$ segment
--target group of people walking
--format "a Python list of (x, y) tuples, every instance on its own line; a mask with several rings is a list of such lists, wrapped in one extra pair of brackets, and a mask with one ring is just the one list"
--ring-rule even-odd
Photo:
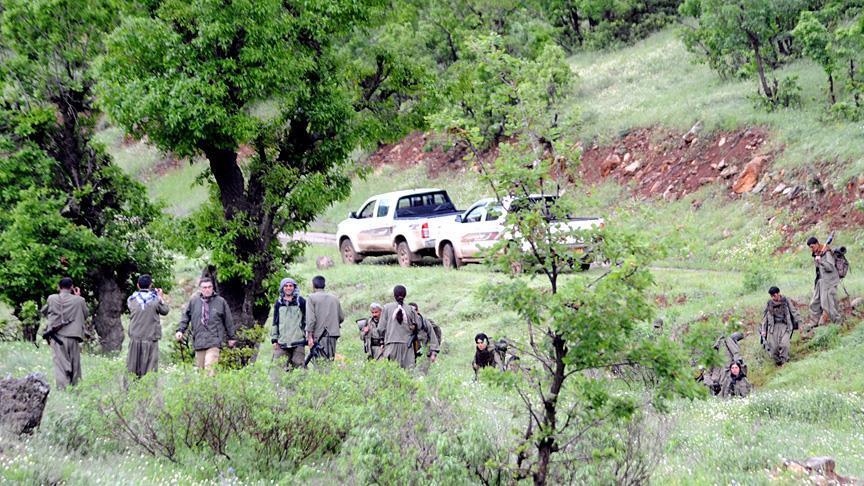
[[(809, 307), (811, 316), (807, 324), (803, 322), (797, 310), (795, 302), (782, 295), (778, 287), (772, 286), (768, 291), (770, 298), (766, 304), (759, 327), (760, 341), (763, 348), (770, 356), (777, 366), (782, 366), (790, 360), (791, 337), (794, 331), (799, 330), (802, 340), (810, 339), (814, 334), (814, 328), (825, 322), (831, 323), (840, 322), (841, 316), (837, 302), (837, 289), (848, 270), (845, 247), (835, 250), (824, 244), (820, 244), (817, 238), (811, 236), (807, 241), (807, 245), (811, 251), (816, 271), (812, 296)], [(742, 333), (736, 332), (729, 336), (720, 336), (714, 344), (714, 349), (718, 350), (724, 363), (722, 367), (713, 368), (699, 377), (708, 388), (712, 394), (726, 397), (745, 396), (753, 389), (747, 379), (747, 367), (742, 358), (738, 342), (745, 337)]]
[[(273, 348), (273, 358), (289, 369), (305, 367), (312, 358), (334, 360), (345, 316), (338, 296), (325, 290), (326, 282), (322, 275), (312, 278), (312, 293), (303, 297), (298, 282), (290, 278), (281, 279), (269, 334)], [(779, 367), (788, 361), (792, 332), (800, 327), (803, 339), (811, 338), (814, 328), (824, 321), (838, 322), (841, 317), (837, 303), (837, 288), (849, 269), (844, 247), (836, 251), (812, 237), (807, 240), (815, 264), (816, 274), (810, 308), (810, 321), (804, 326), (792, 300), (782, 295), (778, 287), (772, 285), (759, 328), (761, 345)], [(385, 304), (371, 303), (368, 317), (356, 321), (368, 360), (393, 360), (405, 369), (415, 367), (418, 357), (426, 353), (429, 363), (434, 363), (440, 351), (441, 329), (430, 319), (424, 317), (416, 303), (405, 303), (407, 289), (400, 284), (393, 288), (393, 300)], [(175, 336), (176, 341), (190, 342), (195, 351), (195, 365), (213, 375), (223, 346), (234, 347), (236, 343), (236, 330), (228, 303), (215, 292), (214, 283), (210, 278), (201, 278), (196, 293), (184, 307)], [(58, 293), (49, 296), (42, 312), (48, 322), (43, 336), (50, 344), (53, 354), (54, 372), (58, 388), (74, 385), (81, 379), (80, 347), (87, 331), (88, 307), (71, 278), (60, 279)], [(140, 377), (158, 368), (159, 342), (162, 336), (161, 316), (166, 316), (170, 309), (160, 288), (154, 288), (150, 275), (141, 275), (137, 282), (137, 290), (126, 300), (130, 316), (128, 332), (131, 341), (127, 358), (127, 371)], [(746, 396), (752, 388), (747, 379), (747, 367), (741, 356), (739, 344), (744, 335), (738, 331), (728, 336), (719, 336), (713, 347), (720, 352), (723, 364), (702, 373), (699, 378), (715, 396)], [(508, 368), (517, 357), (507, 353), (507, 341), (491, 344), (487, 336), (482, 333), (475, 336), (475, 354), (472, 366), (476, 371), (484, 367)]]

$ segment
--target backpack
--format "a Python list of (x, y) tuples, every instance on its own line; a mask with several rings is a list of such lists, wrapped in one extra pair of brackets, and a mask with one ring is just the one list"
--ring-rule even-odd
[(832, 250), (835, 260), (835, 265), (839, 276), (842, 280), (847, 275), (849, 268), (849, 263), (846, 257), (846, 247), (841, 247), (838, 249)]

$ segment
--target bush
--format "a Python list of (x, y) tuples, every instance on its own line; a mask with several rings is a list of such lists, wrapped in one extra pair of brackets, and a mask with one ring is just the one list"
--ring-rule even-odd
[(745, 294), (767, 289), (774, 280), (774, 276), (769, 267), (765, 262), (751, 264), (744, 272), (742, 286)]
[[(360, 366), (333, 365), (314, 371), (297, 371), (280, 375), (274, 384), (264, 363), (256, 362), (237, 371), (220, 371), (214, 378), (187, 367), (170, 367), (137, 380), (114, 369), (96, 373), (78, 388), (80, 399), (78, 410), (93, 410), (92, 416), (82, 412), (55, 424), (58, 442), (71, 445), (81, 433), (91, 434), (79, 442), (88, 450), (99, 440), (116, 450), (133, 449), (185, 465), (202, 461), (231, 464), (241, 480), (285, 479), (286, 474), (308, 475), (308, 465), (329, 462), (331, 471), (351, 482), (413, 483), (434, 481), (443, 474), (440, 483), (467, 484), (476, 472), (468, 468), (478, 456), (483, 464), (495, 454), (488, 435), (477, 431), (451, 445), (456, 430), (470, 430), (470, 414), (453, 408), (452, 402), (432, 393), (409, 374), (390, 363), (364, 363)], [(447, 463), (446, 469), (431, 465)], [(106, 378), (116, 372), (115, 379)]]
[(839, 325), (829, 325), (815, 328), (813, 338), (807, 342), (806, 346), (811, 352), (816, 351), (823, 351), (834, 348), (840, 344), (841, 338), (841, 333)]

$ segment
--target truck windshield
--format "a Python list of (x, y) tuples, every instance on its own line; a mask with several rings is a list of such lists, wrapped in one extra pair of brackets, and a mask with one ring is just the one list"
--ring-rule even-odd
[(404, 196), (398, 200), (395, 213), (395, 217), (408, 217), (423, 216), (452, 213), (456, 210), (449, 197), (445, 191), (434, 192)]

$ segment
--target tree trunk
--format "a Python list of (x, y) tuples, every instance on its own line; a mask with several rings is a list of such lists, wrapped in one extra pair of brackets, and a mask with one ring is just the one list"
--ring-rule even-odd
[(765, 95), (769, 100), (773, 101), (776, 95), (776, 93), (769, 85), (766, 78), (764, 63), (760, 49), (760, 41), (756, 35), (748, 31), (747, 35), (754, 53), (754, 57), (756, 62), (761, 84)]
[(97, 286), (95, 290), (97, 301), (97, 305), (93, 317), (93, 324), (100, 339), (101, 348), (103, 352), (113, 352), (120, 351), (124, 337), (124, 332), (121, 320), (121, 315), (123, 311), (126, 298), (126, 294), (114, 278), (106, 277), (101, 275), (96, 278)]
[(828, 73), (829, 91), (830, 106), (832, 106), (836, 103), (835, 92), (833, 74), (830, 72)]
[(859, 100), (859, 91), (857, 85), (856, 87), (856, 82), (855, 78), (856, 70), (854, 60), (850, 59), (849, 71), (850, 83), (852, 86), (853, 93), (853, 97), (856, 108), (860, 107)]
[(538, 457), (537, 469), (533, 476), (534, 485), (539, 486), (547, 484), (549, 468), (553, 454), (558, 451), (558, 445), (555, 439), (557, 424), (557, 401), (565, 379), (565, 359), (567, 352), (564, 339), (560, 335), (556, 334), (553, 339), (553, 347), (555, 351), (555, 370), (550, 387), (549, 393), (544, 402), (543, 426), (540, 430), (550, 435), (545, 436), (537, 443)]

